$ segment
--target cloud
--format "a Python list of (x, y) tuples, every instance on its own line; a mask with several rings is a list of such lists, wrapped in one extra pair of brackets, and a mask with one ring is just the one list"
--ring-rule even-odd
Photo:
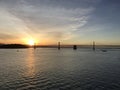
[[(4, 15), (5, 15), (4, 22), (8, 22), (8, 27), (10, 24), (10, 28), (14, 31), (18, 32), (19, 31), (20, 33), (24, 32), (24, 34), (30, 36), (28, 35), (33, 36), (46, 38), (46, 36), (49, 36), (49, 38), (56, 38), (60, 39), (65, 40), (69, 39), (75, 36), (74, 33), (76, 31), (82, 27), (87, 23), (91, 13), (93, 12), (95, 8), (88, 3), (97, 3), (93, 0), (91, 2), (88, 0), (80, 0), (80, 3), (79, 0), (70, 0), (69, 2), (66, 0), (62, 1), (60, 0), (57, 2), (54, 0), (53, 0), (51, 4), (49, 0), (35, 0), (34, 2), (31, 0), (11, 0), (11, 2), (8, 0), (6, 0), (6, 2), (2, 0), (2, 7), (5, 12)], [(79, 4), (83, 3), (86, 4), (86, 7), (83, 7), (79, 5), (77, 5), (78, 3), (79, 1)], [(60, 5), (56, 7), (56, 3)], [(63, 4), (66, 3), (66, 6)], [(9, 17), (6, 19), (5, 19), (6, 17)], [(71, 7), (69, 6), (72, 5)], [(5, 20), (10, 20), (8, 21)], [(4, 24), (3, 26), (5, 27)], [(12, 26), (11, 24), (12, 22)], [(98, 3), (98, 0), (97, 1)], [(59, 2), (61, 3), (58, 3)], [(75, 6), (76, 5), (78, 6)]]
[(14, 34), (14, 36), (10, 34), (2, 33), (0, 33), (0, 40), (5, 40), (9, 38), (10, 39), (14, 39), (19, 38), (19, 36), (15, 36)]
[[(15, 35), (8, 33), (0, 33), (0, 43), (8, 43), (8, 42), (10, 43), (14, 43), (13, 41), (17, 41), (20, 40), (21, 37), (19, 35)], [(19, 42), (14, 42), (17, 43)]]

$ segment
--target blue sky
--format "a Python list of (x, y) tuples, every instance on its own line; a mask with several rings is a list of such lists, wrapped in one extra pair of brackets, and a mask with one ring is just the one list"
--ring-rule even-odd
[(34, 39), (39, 44), (55, 44), (59, 41), (60, 41), (65, 44), (90, 44), (93, 42), (91, 41), (96, 41), (97, 44), (120, 44), (120, 39), (119, 41), (120, 35), (120, 14), (119, 10), (120, 6), (120, 0), (0, 0), (0, 42), (3, 43), (25, 43), (30, 39)]

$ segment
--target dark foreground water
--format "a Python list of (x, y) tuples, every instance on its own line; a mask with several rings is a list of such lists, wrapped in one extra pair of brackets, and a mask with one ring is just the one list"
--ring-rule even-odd
[(33, 49), (22, 49), (18, 51), (15, 49), (0, 49), (0, 90), (120, 90), (120, 50), (108, 50), (108, 52), (102, 52), (98, 49), (95, 53), (91, 50), (85, 49), (80, 49), (76, 51), (75, 51), (71, 49), (63, 49), (59, 51), (60, 50), (54, 49), (47, 49), (43, 48), (43, 49), (39, 48), (34, 51)]

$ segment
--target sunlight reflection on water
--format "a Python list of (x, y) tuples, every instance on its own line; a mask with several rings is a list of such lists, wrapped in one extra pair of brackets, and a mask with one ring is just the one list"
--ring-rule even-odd
[(28, 53), (26, 57), (26, 62), (25, 60), (27, 69), (26, 71), (25, 74), (26, 77), (33, 77), (35, 73), (35, 55), (33, 54), (35, 54), (33, 49), (32, 48), (28, 50)]

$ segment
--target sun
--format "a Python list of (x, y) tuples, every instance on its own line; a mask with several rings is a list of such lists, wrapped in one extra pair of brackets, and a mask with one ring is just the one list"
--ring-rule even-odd
[(35, 40), (31, 39), (29, 41), (28, 39), (28, 44), (31, 46), (35, 45)]

